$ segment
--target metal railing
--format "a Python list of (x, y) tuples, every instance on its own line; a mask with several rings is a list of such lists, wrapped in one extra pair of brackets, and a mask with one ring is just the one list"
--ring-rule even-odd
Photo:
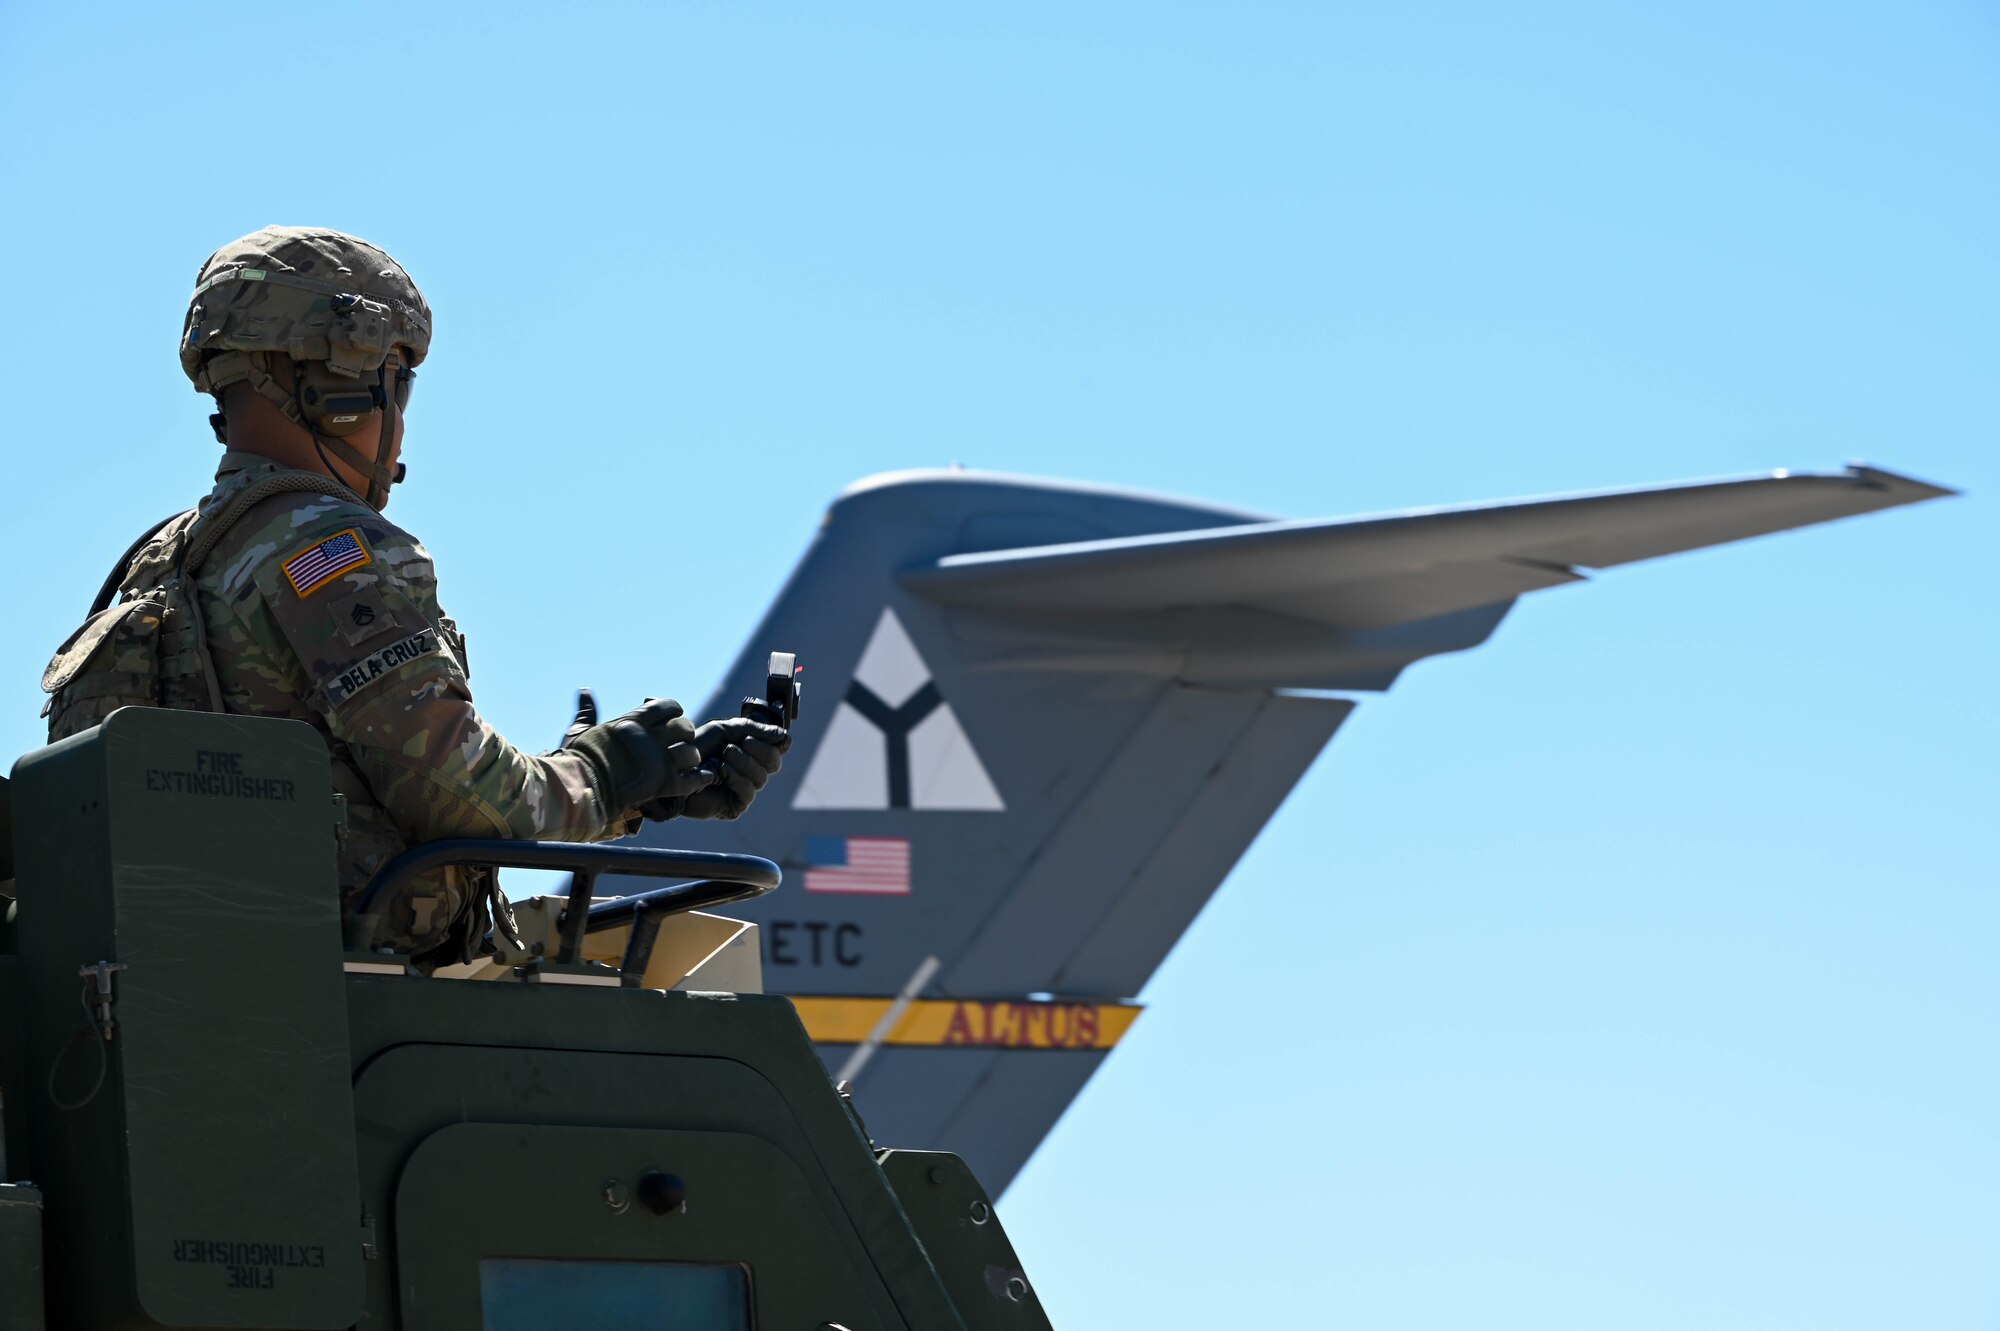
[[(586, 933), (630, 921), (633, 931), (632, 945), (627, 948), (628, 967), (635, 953), (648, 954), (662, 918), (672, 914), (730, 904), (762, 896), (779, 886), (783, 874), (775, 862), (752, 855), (573, 843), (452, 838), (411, 847), (384, 866), (357, 897), (352, 913), (367, 915), (382, 896), (412, 879), (455, 865), (569, 871), (573, 877), (560, 926), (557, 964), (574, 965), (579, 961)], [(594, 903), (595, 880), (604, 873), (683, 880), (672, 885)]]

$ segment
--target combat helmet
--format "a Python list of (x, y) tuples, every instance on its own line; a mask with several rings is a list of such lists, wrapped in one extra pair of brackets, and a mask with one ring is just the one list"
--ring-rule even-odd
[[(384, 251), (356, 237), (323, 228), (269, 226), (221, 247), (199, 269), (180, 344), (181, 364), (197, 390), (219, 396), (231, 384), (244, 380), (310, 432), (323, 460), (328, 447), (368, 479), (367, 503), (380, 509), (395, 478), (386, 465), (393, 432), (383, 429), (375, 458), (367, 458), (345, 441), (394, 399), (402, 407), (414, 369), (426, 356), (431, 336), (430, 308), (405, 270)], [(219, 441), (223, 438), (222, 416), (210, 417)]]

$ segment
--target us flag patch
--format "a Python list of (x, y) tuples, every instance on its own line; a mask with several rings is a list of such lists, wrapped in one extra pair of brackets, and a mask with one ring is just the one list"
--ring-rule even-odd
[(911, 891), (911, 865), (910, 844), (908, 838), (860, 837), (808, 837), (806, 843), (806, 870), (802, 884), (807, 892), (846, 893), (881, 895), (908, 895)]
[(304, 597), (341, 574), (372, 562), (372, 557), (361, 541), (358, 529), (350, 528), (327, 538), (284, 561), (282, 566), (288, 580), (298, 595)]

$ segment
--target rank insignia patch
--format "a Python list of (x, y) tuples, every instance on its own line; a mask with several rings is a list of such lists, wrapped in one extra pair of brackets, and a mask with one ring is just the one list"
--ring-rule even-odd
[(282, 567), (295, 592), (303, 598), (343, 573), (371, 563), (372, 557), (360, 540), (358, 529), (350, 528), (325, 539), (284, 561)]

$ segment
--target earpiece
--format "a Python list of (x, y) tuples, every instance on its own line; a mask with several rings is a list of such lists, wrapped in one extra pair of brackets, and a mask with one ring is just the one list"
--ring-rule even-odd
[(372, 413), (387, 409), (390, 391), (394, 391), (398, 408), (405, 407), (415, 372), (400, 366), (377, 369), (373, 382), (342, 377), (323, 362), (306, 362), (297, 391), (300, 410), (321, 433), (342, 438), (365, 428)]
[(372, 414), (381, 409), (381, 387), (336, 375), (324, 362), (309, 362), (304, 365), (297, 394), (300, 410), (312, 426), (324, 434), (337, 437), (349, 436), (365, 428)]

